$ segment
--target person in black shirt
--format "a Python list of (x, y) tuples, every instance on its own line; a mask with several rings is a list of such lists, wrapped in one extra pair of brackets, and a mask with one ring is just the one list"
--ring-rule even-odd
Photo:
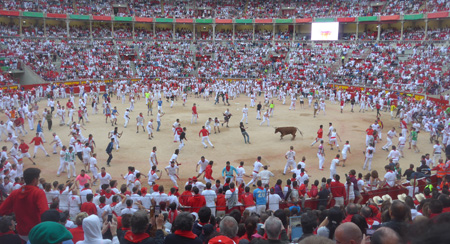
[(245, 144), (251, 144), (249, 140), (249, 136), (247, 132), (246, 133), (246, 128), (248, 128), (244, 126), (243, 122), (240, 122), (240, 129), (242, 134), (244, 138)]
[(324, 206), (326, 209), (326, 205), (327, 207), (330, 196), (330, 190), (329, 190), (324, 186), (322, 186), (322, 188), (318, 193), (318, 202), (317, 209), (320, 209), (320, 206)]
[(422, 174), (422, 176), (416, 175), (418, 178), (423, 177), (430, 176), (431, 174), (431, 170), (429, 166), (425, 164), (427, 163), (426, 162), (425, 160), (421, 160), (421, 166), (417, 168), (417, 173)]
[(185, 143), (184, 145), (184, 140), (188, 141), (187, 140), (186, 135), (186, 127), (183, 127), (183, 129), (180, 135), (180, 141), (179, 150), (180, 150), (184, 147)]
[(404, 178), (406, 175), (406, 179), (409, 181), (411, 179), (411, 175), (414, 173), (414, 169), (413, 171), (414, 165), (412, 164), (410, 164), (410, 168), (406, 170), (405, 171), (403, 175)]
[(257, 118), (256, 116), (257, 120), (261, 120), (261, 111), (262, 105), (260, 101), (257, 106)]

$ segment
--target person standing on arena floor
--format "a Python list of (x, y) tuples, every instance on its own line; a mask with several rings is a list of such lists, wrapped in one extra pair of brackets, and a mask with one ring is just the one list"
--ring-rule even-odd
[(117, 125), (117, 116), (120, 115), (118, 111), (116, 106), (115, 105), (111, 113), (111, 124), (112, 126)]
[(314, 112), (313, 117), (315, 118), (319, 111), (319, 105), (317, 99), (314, 103), (313, 108), (314, 108)]
[(195, 123), (193, 122), (197, 123), (198, 115), (196, 104), (194, 102), (192, 109), (192, 110), (191, 124)]
[(92, 173), (94, 181), (93, 185), (95, 185), (95, 183), (98, 179), (98, 171), (99, 169), (97, 165), (97, 160), (96, 158), (97, 154), (95, 153), (93, 153), (89, 160), (89, 168), (91, 173)]
[(24, 177), (25, 185), (11, 193), (0, 206), (0, 215), (15, 214), (17, 225), (16, 229), (19, 236), (23, 241), (28, 241), (28, 236), (29, 232), (33, 227), (41, 222), (41, 215), (48, 210), (48, 206), (45, 193), (37, 187), (39, 181), (41, 170), (36, 168), (27, 168), (24, 172)]
[(142, 113), (138, 113), (140, 114), (136, 117), (137, 125), (137, 132), (135, 133), (139, 133), (139, 127), (141, 126), (144, 133), (145, 131), (144, 125), (145, 121)]
[[(209, 161), (203, 156), (201, 156), (201, 158), (196, 165), (196, 170), (194, 171), (198, 172), (197, 178), (198, 178), (203, 174), (206, 169), (206, 168), (209, 163)], [(198, 170), (198, 168), (200, 165), (200, 170)]]
[[(180, 134), (179, 135), (179, 142), (180, 140), (179, 150), (180, 150), (185, 146), (184, 141), (187, 141), (186, 134), (186, 129), (187, 131), (186, 127), (183, 127)], [(181, 129), (181, 126), (180, 127)]]
[(210, 134), (208, 130), (204, 128), (206, 127), (204, 126), (202, 126), (202, 128), (199, 132), (199, 137), (203, 138), (202, 139), (202, 143), (204, 146), (204, 148), (207, 148), (207, 143), (206, 145), (204, 141), (206, 140), (213, 149), (214, 147), (214, 145), (210, 142), (209, 138), (209, 134)]
[(295, 169), (296, 165), (295, 157), (296, 153), (295, 154), (294, 147), (292, 146), (290, 146), (290, 150), (285, 154), (285, 159), (287, 159), (287, 160), (283, 173), (284, 176), (289, 167), (289, 170), (294, 169)]
[(317, 154), (319, 161), (319, 169), (322, 170), (323, 170), (324, 158), (325, 160), (324, 144), (323, 146), (324, 141), (322, 140), (321, 140), (319, 145)]
[(217, 129), (217, 130), (220, 134), (220, 121), (217, 116), (216, 118), (215, 116), (214, 123), (214, 131), (216, 135), (216, 127)]
[(240, 186), (243, 182), (245, 184), (244, 180), (243, 179), (244, 175), (246, 177), (251, 177), (248, 175), (246, 175), (245, 168), (243, 167), (245, 162), (241, 161), (239, 167), (236, 169), (237, 173), (236, 180), (236, 184)]
[[(67, 166), (68, 167), (67, 172), (68, 177), (70, 180), (70, 170), (72, 170), (72, 173), (73, 177), (76, 177), (75, 160), (75, 153), (72, 146), (70, 146), (68, 151), (66, 151), (65, 158), (65, 166)], [(64, 169), (65, 168), (61, 169), (64, 170)]]
[(124, 124), (124, 128), (127, 128), (128, 123), (130, 119), (129, 115), (130, 111), (128, 108), (127, 108), (124, 114), (124, 118), (125, 122)]
[(182, 164), (178, 163), (178, 161), (177, 161), (179, 153), (179, 149), (175, 149), (175, 150), (171, 157), (169, 161), (169, 163), (173, 161), (178, 166)]
[(317, 136), (316, 138), (311, 145), (311, 146), (315, 145), (315, 143), (322, 141), (323, 135), (323, 125), (321, 125), (320, 124), (319, 129), (317, 132)]
[(106, 153), (108, 154), (107, 165), (108, 166), (110, 167), (110, 163), (112, 159), (113, 158), (112, 153), (114, 146), (114, 138), (111, 138), (111, 143), (110, 141), (106, 149)]
[(265, 122), (267, 121), (267, 126), (270, 126), (269, 114), (269, 110), (266, 110), (266, 111), (263, 116), (263, 120), (260, 124), (260, 126)]
[(238, 174), (238, 173), (235, 167), (230, 165), (230, 163), (228, 160), (226, 163), (226, 167), (223, 168), (222, 173), (222, 177), (225, 179), (229, 178), (231, 179), (230, 182), (232, 182), (234, 178), (234, 173)]
[(175, 187), (178, 187), (177, 180), (178, 179), (179, 179), (178, 175), (179, 171), (179, 167), (175, 165), (175, 162), (173, 161), (171, 161), (169, 166), (165, 167), (165, 171), (172, 181)]
[(242, 135), (243, 135), (245, 144), (251, 144), (249, 140), (249, 136), (247, 132), (246, 133), (246, 129), (249, 127), (245, 127), (243, 123), (244, 122), (240, 122), (240, 128)]
[(351, 145), (350, 147), (349, 141), (346, 141), (346, 142), (343, 147), (342, 151), (343, 161), (342, 167), (345, 167), (345, 163), (347, 158), (347, 152), (351, 154), (351, 149), (350, 151)]
[(403, 153), (403, 149), (404, 149), (406, 143), (406, 139), (401, 132), (400, 134), (399, 132), (398, 150), (400, 153), (402, 158), (404, 157)]
[(156, 131), (159, 132), (160, 130), (161, 120), (161, 116), (162, 118), (165, 114), (166, 113), (162, 113), (161, 110), (158, 110), (157, 117), (157, 126), (158, 124), (157, 129)]
[(46, 155), (48, 157), (50, 157), (50, 155), (48, 154), (43, 146), (44, 143), (41, 137), (39, 137), (39, 133), (36, 133), (36, 135), (29, 144), (32, 144), (34, 141), (34, 153), (33, 157), (34, 159), (38, 148), (42, 150)]
[(387, 132), (387, 142), (382, 148), (382, 150), (386, 150), (387, 152), (388, 148), (392, 145), (392, 139), (395, 137), (397, 137), (395, 130), (395, 127), (392, 128), (392, 129)]
[(335, 158), (331, 161), (330, 168), (330, 178), (332, 178), (333, 179), (336, 174), (336, 167), (340, 165), (339, 164), (342, 160), (340, 158), (340, 154), (337, 154)]
[(148, 138), (150, 141), (153, 137), (153, 119), (150, 119), (146, 127), (147, 127), (148, 137)]
[(366, 149), (364, 153), (365, 155), (365, 161), (363, 166), (363, 170), (365, 170), (367, 165), (368, 165), (368, 170), (371, 171), (371, 166), (373, 158), (375, 151), (375, 147), (371, 143)]
[(62, 147), (63, 145), (61, 139), (59, 138), (60, 137), (55, 134), (57, 133), (54, 133), (52, 134), (54, 138), (52, 142), (50, 142), (50, 144), (51, 146), (54, 142), (55, 144), (53, 146), (53, 154), (57, 154), (56, 148), (58, 147)]
[(256, 118), (257, 120), (261, 120), (261, 113), (262, 105), (260, 101), (256, 107), (257, 109), (257, 113)]
[(108, 118), (112, 117), (111, 116), (111, 109), (108, 104), (106, 104), (105, 113), (105, 123), (108, 123)]
[(209, 162), (205, 170), (205, 174), (204, 178), (205, 182), (210, 183), (211, 183), (215, 180), (212, 176), (213, 170), (212, 171), (213, 161), (209, 161)]
[(252, 183), (254, 187), (257, 180), (258, 175), (260, 170), (263, 165), (261, 162), (262, 157), (260, 156), (258, 156), (256, 161), (254, 163), (254, 167), (252, 175), (252, 180), (245, 186), (250, 186)]
[(245, 104), (243, 109), (242, 110), (243, 116), (240, 122), (243, 122), (245, 119), (245, 123), (248, 124), (248, 109), (246, 104)]
[(150, 155), (150, 167), (157, 166), (158, 164), (157, 156), (156, 154), (157, 148), (158, 147), (154, 146)]
[(333, 150), (333, 146), (334, 144), (337, 148), (339, 153), (340, 152), (339, 145), (337, 142), (337, 137), (341, 143), (342, 141), (339, 135), (336, 131), (336, 129), (333, 129), (333, 130), (330, 135), (330, 140), (331, 150)]

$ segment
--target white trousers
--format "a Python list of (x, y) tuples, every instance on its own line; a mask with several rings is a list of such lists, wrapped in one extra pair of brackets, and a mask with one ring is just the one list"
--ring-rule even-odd
[(287, 171), (289, 167), (294, 168), (296, 167), (296, 162), (292, 159), (290, 160), (288, 160), (286, 164), (284, 169), (284, 173), (282, 174), (286, 174), (286, 170)]
[(323, 169), (324, 160), (324, 156), (320, 154), (317, 154), (317, 155), (319, 159), (319, 169)]
[(206, 140), (212, 148), (213, 147), (215, 146), (210, 142), (209, 137), (210, 136), (203, 136), (202, 139), (202, 143), (206, 149), (207, 145), (204, 141)]
[(34, 157), (36, 155), (37, 149), (41, 149), (47, 156), (48, 154), (42, 144), (40, 145), (35, 145), (34, 148)]

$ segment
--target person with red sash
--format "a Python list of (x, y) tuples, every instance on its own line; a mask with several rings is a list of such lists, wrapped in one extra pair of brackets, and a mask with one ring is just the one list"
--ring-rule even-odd
[(206, 201), (204, 196), (200, 194), (199, 195), (199, 191), (198, 187), (194, 186), (192, 190), (194, 194), (193, 196), (189, 198), (188, 203), (187, 205), (191, 207), (190, 210), (192, 212), (197, 212), (197, 214), (202, 206), (206, 206)]
[[(178, 214), (178, 215), (173, 224), (174, 232), (166, 237), (164, 241), (165, 244), (203, 244), (200, 238), (192, 232), (194, 220), (192, 214), (185, 212)], [(124, 243), (127, 244), (129, 243)]]

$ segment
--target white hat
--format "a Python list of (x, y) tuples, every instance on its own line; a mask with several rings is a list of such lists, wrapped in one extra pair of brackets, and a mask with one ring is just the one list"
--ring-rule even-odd
[(382, 196), (383, 201), (390, 201), (388, 202), (392, 203), (392, 199), (390, 195), (387, 194)]
[(381, 205), (383, 201), (383, 199), (379, 196), (375, 196), (374, 198), (373, 196), (373, 200), (377, 205)]
[(405, 200), (407, 196), (404, 192), (403, 194), (397, 195), (398, 200), (402, 202), (405, 202)]
[(420, 202), (424, 200), (425, 198), (424, 194), (423, 193), (419, 193), (415, 195), (416, 200)]

